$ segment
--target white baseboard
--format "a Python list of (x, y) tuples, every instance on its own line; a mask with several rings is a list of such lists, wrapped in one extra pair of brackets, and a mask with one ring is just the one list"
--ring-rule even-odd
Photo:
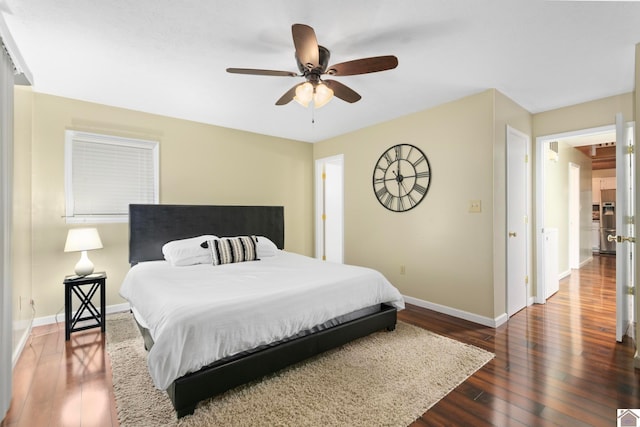
[(424, 308), (476, 323), (485, 326), (495, 328), (503, 324), (508, 320), (508, 315), (504, 313), (494, 319), (450, 307), (403, 295), (405, 302)]
[[(32, 326), (40, 326), (52, 324), (62, 322), (64, 322), (64, 313), (62, 312), (55, 315), (46, 316), (37, 318), (34, 319)], [(110, 314), (120, 312), (127, 311), (131, 308), (129, 303), (122, 303), (120, 304), (110, 305), (105, 307), (106, 314)]]
[(31, 333), (33, 323), (30, 320), (30, 325), (25, 329), (21, 337), (19, 342), (12, 355), (12, 369), (14, 369), (19, 358), (24, 348)]
[(559, 273), (559, 280), (563, 280), (562, 279), (571, 275), (571, 269), (570, 269), (563, 272)]
[(591, 256), (587, 258), (579, 264), (579, 268), (581, 268), (585, 266), (587, 264), (593, 261), (593, 256)]

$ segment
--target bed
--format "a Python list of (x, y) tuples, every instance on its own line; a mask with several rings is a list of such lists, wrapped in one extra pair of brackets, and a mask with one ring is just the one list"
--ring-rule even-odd
[[(120, 293), (128, 299), (148, 351), (150, 372), (157, 388), (166, 389), (179, 418), (193, 413), (198, 402), (379, 330), (395, 330), (397, 311), (404, 306), (399, 291), (384, 284), (376, 285), (362, 297), (366, 302), (351, 302), (351, 281), (355, 289), (366, 285), (363, 281), (377, 280), (376, 271), (353, 266), (333, 265), (329, 269), (347, 269), (349, 287), (341, 283), (327, 289), (316, 286), (313, 280), (300, 279), (296, 271), (314, 272), (320, 262), (284, 251), (284, 207), (273, 206), (134, 205), (130, 205), (129, 261), (132, 267), (123, 283)], [(169, 266), (161, 249), (168, 242), (205, 234), (220, 236), (257, 236), (258, 241), (270, 241), (277, 249), (277, 255), (254, 262), (245, 262), (221, 266), (199, 265), (184, 267)], [(209, 294), (226, 295), (224, 286), (214, 291), (205, 285), (212, 273), (230, 283), (236, 277), (273, 277), (277, 270), (281, 275), (276, 284), (283, 286), (274, 295), (264, 293), (265, 303), (242, 303), (251, 314), (239, 314), (223, 305), (209, 305)], [(309, 328), (294, 324), (303, 330), (292, 329), (286, 322), (275, 333), (267, 324), (272, 320), (277, 323), (280, 315), (297, 319), (302, 311), (315, 312), (305, 306), (310, 300), (324, 301), (328, 296), (343, 293), (345, 297), (319, 308), (322, 323)], [(182, 303), (180, 293), (166, 294), (170, 277), (187, 282), (199, 297), (188, 310), (174, 308)], [(226, 338), (212, 340), (208, 334), (215, 328), (222, 330), (220, 337), (227, 337), (226, 323), (244, 326), (243, 333), (234, 332), (236, 336), (257, 335), (255, 343), (241, 343), (248, 348), (233, 347)], [(177, 345), (182, 353), (178, 359), (197, 359), (202, 366), (197, 368), (180, 366), (175, 368), (166, 359)], [(194, 323), (184, 326), (171, 317), (188, 319)], [(312, 324), (320, 320), (306, 316), (301, 322)], [(290, 290), (297, 292), (291, 299), (280, 297)], [(304, 293), (296, 285), (303, 282)], [(263, 341), (266, 336), (274, 336), (271, 341)], [(206, 357), (198, 355), (202, 346)], [(147, 269), (156, 276), (146, 276)], [(370, 276), (360, 277), (360, 271)], [(172, 304), (162, 304), (166, 300), (171, 300)], [(311, 272), (311, 277), (322, 276)], [(365, 304), (358, 309), (354, 304)], [(267, 308), (274, 311), (263, 314)], [(156, 309), (159, 302), (164, 308)], [(262, 289), (252, 284), (252, 289)], [(258, 320), (269, 318), (269, 322)]]

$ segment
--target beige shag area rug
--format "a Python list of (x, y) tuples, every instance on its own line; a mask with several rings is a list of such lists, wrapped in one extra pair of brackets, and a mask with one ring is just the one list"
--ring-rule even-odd
[(477, 370), (493, 358), (494, 354), (399, 321), (395, 332), (381, 331), (283, 370), (262, 380), (237, 388), (199, 404), (194, 414), (177, 420), (171, 403), (165, 392), (155, 389), (148, 373), (143, 342), (129, 312), (107, 316), (107, 348), (111, 359), (118, 416), (122, 426), (337, 426), (407, 426)]

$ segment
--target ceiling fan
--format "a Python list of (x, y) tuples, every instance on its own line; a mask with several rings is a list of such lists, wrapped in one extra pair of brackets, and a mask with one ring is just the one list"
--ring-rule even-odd
[(313, 28), (303, 24), (293, 24), (292, 33), (295, 50), (295, 56), (300, 74), (296, 72), (240, 68), (227, 68), (227, 72), (232, 73), (271, 76), (304, 77), (306, 82), (295, 85), (276, 101), (276, 105), (285, 105), (294, 99), (306, 108), (312, 100), (315, 109), (324, 105), (335, 96), (349, 103), (354, 103), (362, 98), (359, 94), (347, 86), (335, 80), (323, 80), (322, 76), (326, 75), (339, 77), (377, 72), (396, 68), (399, 60), (393, 55), (364, 58), (345, 62), (329, 66), (330, 51), (326, 48), (319, 45)]

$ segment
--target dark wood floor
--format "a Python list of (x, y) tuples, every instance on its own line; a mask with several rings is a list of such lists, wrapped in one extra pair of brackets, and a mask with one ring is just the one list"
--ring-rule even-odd
[[(399, 314), (399, 319), (493, 352), (496, 357), (417, 420), (413, 425), (520, 426), (554, 425), (571, 426), (616, 426), (616, 408), (640, 408), (640, 371), (633, 368), (633, 348), (630, 342), (615, 343), (615, 257), (595, 257), (594, 261), (561, 282), (560, 291), (544, 305), (534, 305), (513, 316), (508, 323), (496, 329), (485, 327), (431, 311), (411, 306)], [(110, 362), (105, 349), (104, 338), (97, 329), (73, 334), (69, 342), (64, 342), (64, 326), (60, 324), (36, 328), (14, 371), (14, 396), (10, 410), (1, 426), (118, 426), (111, 380)]]
[(573, 426), (616, 426), (617, 408), (640, 408), (640, 370), (633, 368), (634, 347), (628, 339), (622, 343), (615, 343), (615, 257), (597, 255), (592, 262), (561, 281), (560, 290), (543, 305), (534, 305), (516, 314), (504, 325), (496, 329), (487, 328), (439, 314), (410, 308), (399, 315), (403, 320), (493, 352), (496, 357), (416, 421), (413, 426), (454, 425), (483, 426), (531, 426), (550, 425)]

